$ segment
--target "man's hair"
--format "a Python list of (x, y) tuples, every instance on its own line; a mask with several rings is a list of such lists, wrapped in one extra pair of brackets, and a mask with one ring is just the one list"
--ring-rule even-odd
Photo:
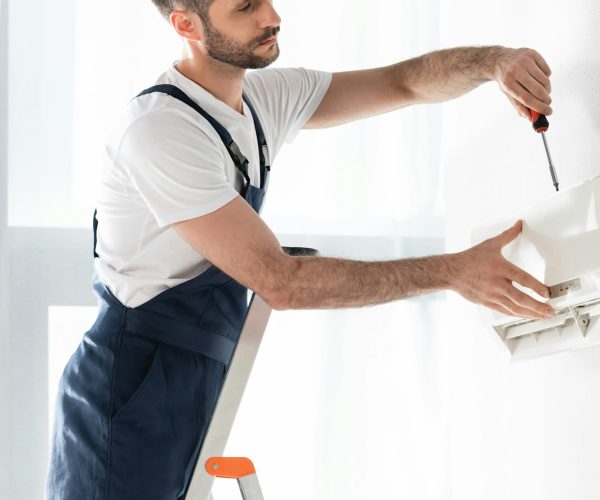
[(164, 18), (168, 21), (173, 10), (178, 9), (188, 10), (197, 13), (205, 25), (208, 23), (208, 11), (210, 6), (214, 0), (151, 0)]

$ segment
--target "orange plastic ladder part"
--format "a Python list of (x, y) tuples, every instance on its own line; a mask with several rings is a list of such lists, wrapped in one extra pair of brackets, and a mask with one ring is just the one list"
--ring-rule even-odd
[(209, 475), (220, 478), (231, 478), (236, 479), (256, 473), (254, 465), (250, 459), (243, 457), (211, 457), (206, 461), (205, 468)]

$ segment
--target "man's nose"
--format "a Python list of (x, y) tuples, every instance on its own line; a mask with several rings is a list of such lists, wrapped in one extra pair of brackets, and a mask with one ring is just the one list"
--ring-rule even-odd
[(261, 28), (278, 27), (281, 23), (281, 19), (277, 12), (273, 6), (271, 1), (267, 0), (268, 1), (263, 2), (263, 12), (261, 12)]

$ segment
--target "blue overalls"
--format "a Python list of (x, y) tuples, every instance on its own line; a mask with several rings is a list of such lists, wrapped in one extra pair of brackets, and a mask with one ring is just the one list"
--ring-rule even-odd
[[(66, 365), (60, 381), (55, 412), (55, 423), (46, 486), (46, 499), (52, 500), (176, 500), (185, 496), (216, 403), (247, 312), (247, 289), (213, 265), (199, 276), (165, 291), (138, 307), (126, 308), (94, 274), (93, 287), (99, 306), (98, 317)], [(246, 180), (242, 196), (258, 212), (262, 204), (270, 170), (268, 151), (262, 127), (251, 104), (245, 99), (252, 113), (259, 146), (261, 187), (251, 185), (248, 170), (248, 162), (225, 129), (178, 88), (170, 85), (158, 85), (142, 92), (139, 96), (153, 92), (165, 93), (191, 106), (207, 120), (219, 134), (235, 164)], [(98, 221), (94, 213), (94, 257)]]

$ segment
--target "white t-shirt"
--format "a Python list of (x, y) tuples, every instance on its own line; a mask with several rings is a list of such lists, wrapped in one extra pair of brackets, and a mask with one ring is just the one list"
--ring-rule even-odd
[[(212, 265), (172, 229), (171, 224), (210, 213), (225, 205), (242, 191), (243, 177), (234, 164), (216, 131), (196, 110), (176, 99), (163, 93), (153, 93), (132, 99), (105, 146), (101, 170), (101, 183), (97, 199), (98, 227), (95, 268), (99, 276), (113, 294), (127, 307), (137, 307), (162, 292), (197, 276)], [(332, 74), (301, 68), (265, 69), (247, 73), (245, 80), (244, 91), (255, 109), (264, 130), (272, 164), (284, 141), (290, 142), (316, 110), (330, 84)], [(250, 163), (249, 173), (253, 184), (258, 187), (260, 179), (258, 145), (251, 112), (245, 102), (243, 116), (176, 70), (175, 61), (155, 84), (168, 83), (177, 86), (227, 129)]]

